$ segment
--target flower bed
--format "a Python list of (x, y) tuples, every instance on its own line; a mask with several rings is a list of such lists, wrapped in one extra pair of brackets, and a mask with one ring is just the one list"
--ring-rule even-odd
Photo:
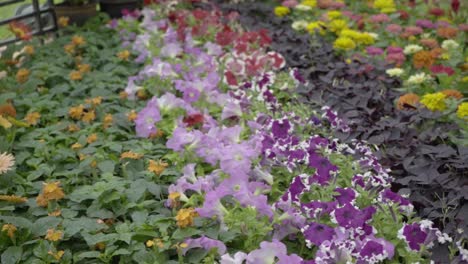
[[(119, 30), (123, 48), (103, 28), (96, 32), (77, 32), (74, 37), (62, 37), (39, 53), (26, 56), (23, 73), (8, 77), (8, 105), (2, 113), (8, 146), (4, 151), (15, 153), (16, 167), (11, 168), (11, 155), (0, 156), (5, 165), (1, 188), (5, 214), (1, 216), (3, 249), (2, 262), (99, 263), (336, 263), (350, 261), (358, 263), (426, 263), (431, 256), (430, 247), (454, 242), (453, 261), (464, 261), (467, 257), (461, 241), (434, 228), (432, 222), (415, 217), (410, 201), (390, 189), (393, 179), (373, 153), (372, 146), (358, 140), (343, 142), (336, 137), (352, 130), (329, 106), (313, 109), (301, 102), (293, 92), (308, 83), (298, 70), (285, 68), (286, 61), (280, 53), (268, 51), (272, 41), (265, 30), (245, 31), (237, 22), (237, 14), (195, 9), (164, 3), (126, 16), (123, 20), (111, 22), (111, 27)], [(53, 63), (42, 65), (35, 61), (50, 55), (51, 50), (63, 50), (62, 56), (57, 56)], [(32, 98), (22, 93), (22, 89), (38, 96)]]

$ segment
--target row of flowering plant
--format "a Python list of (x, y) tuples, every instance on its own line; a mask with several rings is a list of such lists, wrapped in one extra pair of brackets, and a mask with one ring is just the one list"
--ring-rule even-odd
[(466, 13), (458, 0), (437, 2), (379, 0), (362, 2), (346, 1), (303, 0), (305, 1), (284, 1), (281, 6), (276, 7), (275, 14), (280, 17), (290, 15), (294, 21), (291, 26), (298, 31), (316, 33), (324, 36), (332, 41), (337, 52), (345, 53), (349, 60), (367, 57), (376, 60), (384, 60), (391, 66), (387, 71), (388, 76), (399, 77), (404, 80), (402, 89), (406, 94), (401, 97), (397, 103), (399, 109), (408, 108), (424, 107), (432, 111), (442, 111), (450, 115), (452, 120), (461, 124), (466, 129), (462, 124), (466, 123), (468, 104), (462, 100), (466, 95), (468, 78), (467, 73), (467, 55), (464, 41), (468, 27), (466, 23)]
[[(358, 263), (405, 263), (428, 262), (429, 250), (436, 243), (452, 242), (452, 238), (433, 227), (430, 221), (413, 218), (411, 204), (402, 196), (390, 190), (391, 178), (372, 153), (372, 148), (361, 142), (345, 144), (333, 138), (333, 131), (349, 131), (348, 126), (328, 107), (315, 112), (297, 103), (288, 91), (304, 80), (297, 71), (280, 71), (284, 66), (284, 60), (280, 54), (266, 51), (270, 41), (265, 31), (245, 32), (233, 21), (237, 14), (231, 13), (223, 20), (219, 11), (187, 10), (169, 11), (168, 20), (159, 20), (158, 11), (145, 9), (137, 34), (129, 32), (138, 61), (145, 64), (144, 69), (137, 75), (130, 77), (124, 95), (130, 100), (148, 100), (145, 107), (138, 112), (135, 122), (137, 135), (144, 138), (165, 138), (167, 147), (172, 151), (160, 162), (169, 162), (182, 172), (179, 178), (169, 186), (165, 207), (171, 209), (176, 222), (169, 227), (156, 221), (153, 227), (158, 235), (146, 242), (156, 255), (168, 261), (175, 249), (179, 261), (198, 262), (220, 259), (221, 263), (338, 263), (351, 261)], [(133, 29), (132, 21), (128, 20), (121, 24)], [(454, 253), (453, 257), (461, 260), (467, 256)], [(172, 236), (166, 232), (172, 230)]]

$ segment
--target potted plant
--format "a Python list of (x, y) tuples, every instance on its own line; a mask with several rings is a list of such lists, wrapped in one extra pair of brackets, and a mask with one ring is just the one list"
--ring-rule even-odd
[(140, 0), (99, 0), (100, 9), (101, 11), (106, 13), (112, 18), (118, 18), (122, 16), (125, 11), (132, 11), (137, 9), (141, 7), (142, 5), (142, 1)]
[(79, 26), (84, 24), (88, 19), (96, 15), (97, 15), (96, 4), (95, 0), (66, 0), (62, 3), (54, 5), (54, 10), (57, 18), (64, 17), (69, 17), (69, 24), (75, 24)]

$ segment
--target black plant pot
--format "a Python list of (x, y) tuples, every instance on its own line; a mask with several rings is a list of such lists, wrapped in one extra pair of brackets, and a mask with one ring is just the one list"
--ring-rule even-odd
[(131, 11), (141, 7), (142, 3), (140, 0), (101, 0), (99, 1), (100, 9), (101, 11), (106, 13), (112, 18), (118, 18), (122, 17), (122, 11), (126, 9), (127, 10)]

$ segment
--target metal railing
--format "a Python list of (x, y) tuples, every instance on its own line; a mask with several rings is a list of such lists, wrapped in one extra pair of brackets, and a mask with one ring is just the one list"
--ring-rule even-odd
[[(57, 21), (53, 7), (53, 0), (47, 0), (47, 4), (41, 8), (40, 5), (39, 0), (32, 0), (32, 11), (22, 14), (18, 14), (10, 18), (0, 20), (0, 26), (6, 25), (12, 22), (18, 21), (22, 21), (29, 18), (33, 18), (33, 25), (29, 25), (32, 31), (30, 35), (35, 36), (40, 35), (57, 30)], [(6, 45), (22, 40), (16, 36), (15, 37), (6, 39), (0, 40), (0, 46)], [(0, 1), (0, 8), (5, 6), (14, 4), (26, 1), (24, 0), (8, 0), (6, 1)], [(51, 18), (51, 25), (43, 22), (43, 18), (45, 17)]]

